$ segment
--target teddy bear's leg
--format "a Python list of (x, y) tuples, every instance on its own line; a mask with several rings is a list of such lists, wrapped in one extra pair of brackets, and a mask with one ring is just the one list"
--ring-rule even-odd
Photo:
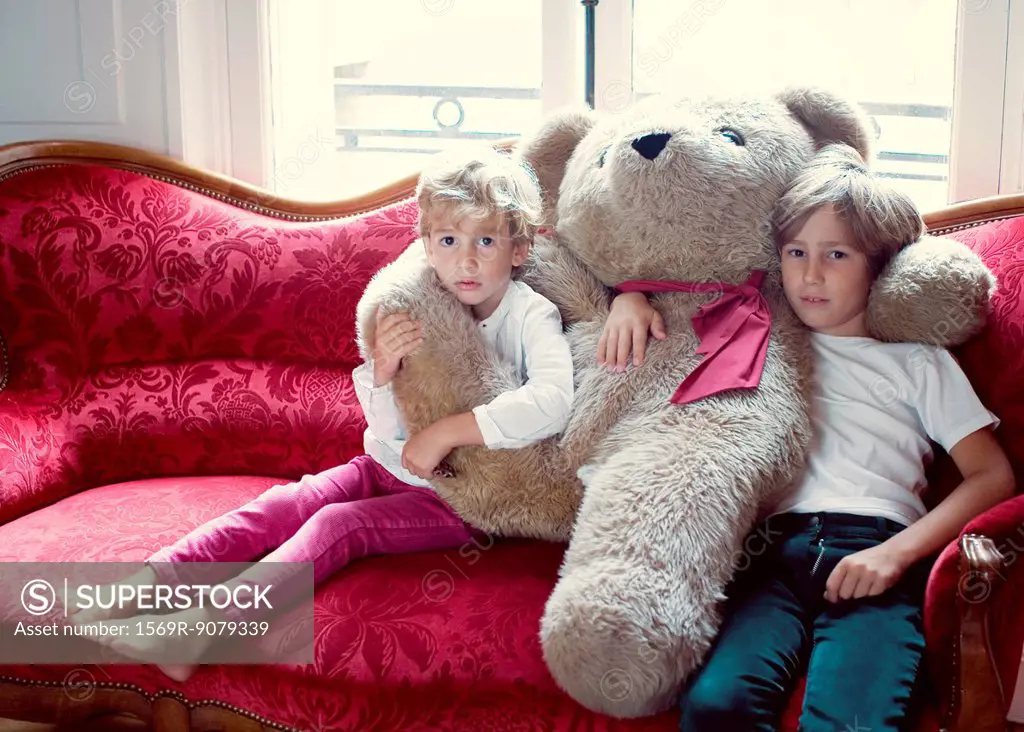
[(541, 633), (544, 657), (555, 679), (571, 696), (590, 709), (622, 718), (654, 714), (674, 704), (684, 679), (701, 663), (719, 627), (718, 607), (755, 520), (763, 494), (800, 465), (810, 430), (793, 403), (766, 404), (763, 397), (693, 405), (665, 414), (656, 426), (634, 432), (631, 447), (605, 458), (588, 476), (584, 498), (558, 582), (546, 606)]

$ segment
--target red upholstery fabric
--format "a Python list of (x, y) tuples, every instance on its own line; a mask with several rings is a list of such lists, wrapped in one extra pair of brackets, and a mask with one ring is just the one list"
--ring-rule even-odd
[[(125, 665), (85, 666), (94, 681), (131, 683), (150, 693), (172, 688), (194, 701), (213, 699), (299, 729), (371, 731), (426, 730), (672, 730), (677, 725), (673, 714), (627, 724), (589, 713), (559, 691), (542, 663), (537, 629), (544, 603), (555, 580), (563, 546), (544, 542), (486, 542), (449, 552), (376, 558), (356, 563), (318, 590), (315, 603), (315, 663), (311, 666), (205, 666), (184, 684), (171, 681), (153, 667)], [(0, 561), (139, 561), (200, 523), (248, 500), (276, 482), (271, 477), (231, 477), (149, 480), (90, 489), (0, 527)], [(77, 666), (0, 666), (0, 676), (60, 681)], [(79, 671), (77, 681), (90, 678)]]
[(347, 374), (358, 361), (353, 311), (370, 277), (415, 238), (415, 207), (407, 202), (361, 217), (329, 223), (289, 223), (245, 212), (222, 202), (132, 173), (87, 165), (51, 167), (20, 174), (0, 183), (0, 329), (7, 341), (11, 363), (10, 384), (0, 396), (0, 522), (81, 489), (151, 475), (276, 474), (295, 477), (348, 460), (360, 447), (364, 424)]
[[(140, 175), (83, 164), (28, 171), (0, 183), (0, 329), (11, 352), (12, 380), (0, 400), (0, 560), (138, 560), (228, 507), (239, 505), (271, 484), (342, 462), (358, 452), (364, 423), (351, 389), (350, 370), (356, 361), (354, 307), (369, 278), (415, 238), (415, 207), (408, 202), (352, 219), (328, 223), (289, 223), (266, 218)], [(537, 639), (538, 621), (556, 578), (562, 547), (538, 542), (501, 542), (489, 549), (368, 559), (357, 563), (318, 591), (316, 601), (317, 663), (309, 667), (206, 667), (183, 685), (145, 666), (107, 666), (88, 669), (97, 682), (129, 682), (150, 693), (176, 689), (192, 701), (215, 700), (292, 727), (315, 730), (516, 729), (675, 730), (676, 714), (623, 723), (589, 713), (558, 691), (543, 664)], [(1024, 300), (1021, 293), (1024, 220), (976, 228), (961, 234), (991, 265), (1002, 280), (992, 323), (986, 333), (958, 353), (982, 396), (1005, 420), (1001, 432), (1018, 468), (1022, 463), (1020, 378), (1024, 363)], [(929, 587), (927, 613), (929, 648), (939, 690), (947, 683), (953, 605), (959, 581), (954, 555), (946, 549)], [(1000, 597), (995, 616), (1000, 637), (1011, 641), (1000, 662), (1011, 689), (1022, 633), (1011, 607)], [(63, 680), (69, 667), (0, 667), (4, 678)], [(1018, 523), (1016, 503), (978, 520), (981, 529), (1003, 531), (1007, 541)], [(790, 703), (783, 730), (796, 729), (800, 689)], [(452, 589), (440, 602), (423, 593), (428, 581)], [(936, 731), (935, 708), (929, 707), (917, 729)], [(939, 482), (955, 482), (955, 469), (939, 460)], [(1018, 599), (1020, 580), (1002, 594)]]
[[(951, 235), (977, 252), (996, 275), (999, 284), (986, 330), (954, 352), (985, 404), (1001, 418), (1001, 424), (996, 434), (1012, 462), (1020, 490), (1024, 481), (1024, 216), (960, 231)], [(963, 531), (989, 535), (1012, 562), (1006, 573), (1006, 581), (993, 615), (994, 648), (1004, 689), (1013, 690), (1020, 662), (1024, 633), (1020, 612), (1024, 598), (1024, 573), (1017, 559), (1024, 551), (1024, 497), (1018, 496), (970, 522)], [(926, 595), (925, 616), (930, 669), (935, 683), (942, 688), (950, 688), (955, 621), (954, 602), (959, 591), (967, 600), (985, 600), (990, 589), (975, 578), (960, 574), (955, 543), (941, 553), (932, 574)], [(941, 454), (932, 467), (933, 489), (941, 495), (954, 488), (961, 477), (948, 455)]]

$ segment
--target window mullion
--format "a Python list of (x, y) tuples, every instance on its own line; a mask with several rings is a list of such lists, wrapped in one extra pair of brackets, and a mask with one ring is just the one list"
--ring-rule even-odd
[(579, 73), (582, 63), (582, 47), (578, 39), (579, 17), (579, 0), (547, 0), (542, 4), (541, 35), (541, 106), (542, 114), (548, 114), (559, 108), (580, 103), (582, 95)]
[(1007, 37), (1008, 41), (1006, 71), (1000, 176), (999, 193), (1012, 193), (1024, 191), (1024, 0), (1017, 0), (1010, 5)]
[(632, 72), (633, 0), (600, 0), (596, 8), (595, 18), (596, 22), (595, 37), (596, 56), (595, 61), (595, 110), (620, 112), (628, 107), (632, 100), (633, 88)]

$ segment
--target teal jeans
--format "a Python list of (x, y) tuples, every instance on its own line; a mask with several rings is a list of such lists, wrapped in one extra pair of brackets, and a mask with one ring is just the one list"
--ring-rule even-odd
[(797, 680), (806, 671), (807, 682), (799, 728), (802, 732), (884, 732), (901, 730), (910, 709), (924, 647), (921, 610), (930, 563), (923, 562), (911, 567), (896, 585), (881, 595), (833, 604), (824, 599), (825, 583), (842, 557), (882, 543), (905, 527), (888, 519), (837, 513), (793, 514), (771, 516), (747, 539), (745, 555), (737, 558), (738, 573), (729, 590), (722, 629), (703, 666), (692, 678), (681, 696), (681, 732), (774, 732)]

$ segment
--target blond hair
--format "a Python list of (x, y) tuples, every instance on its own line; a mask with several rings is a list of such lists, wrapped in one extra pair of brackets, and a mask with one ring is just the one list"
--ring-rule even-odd
[(771, 222), (774, 241), (779, 250), (798, 233), (812, 214), (823, 206), (831, 205), (849, 226), (855, 248), (866, 256), (872, 278), (876, 278), (901, 248), (918, 240), (924, 232), (924, 223), (917, 208), (909, 196), (897, 190), (878, 175), (870, 171), (861, 156), (850, 146), (831, 143), (821, 149), (786, 190), (774, 208)]
[(464, 218), (485, 219), (491, 216), (500, 216), (513, 240), (532, 242), (541, 221), (542, 208), (540, 191), (536, 176), (529, 165), (491, 147), (473, 149), (469, 154), (442, 153), (434, 157), (428, 167), (421, 174), (416, 192), (419, 208), (419, 227), (422, 238), (428, 236), (433, 223), (440, 215), (456, 222)]

